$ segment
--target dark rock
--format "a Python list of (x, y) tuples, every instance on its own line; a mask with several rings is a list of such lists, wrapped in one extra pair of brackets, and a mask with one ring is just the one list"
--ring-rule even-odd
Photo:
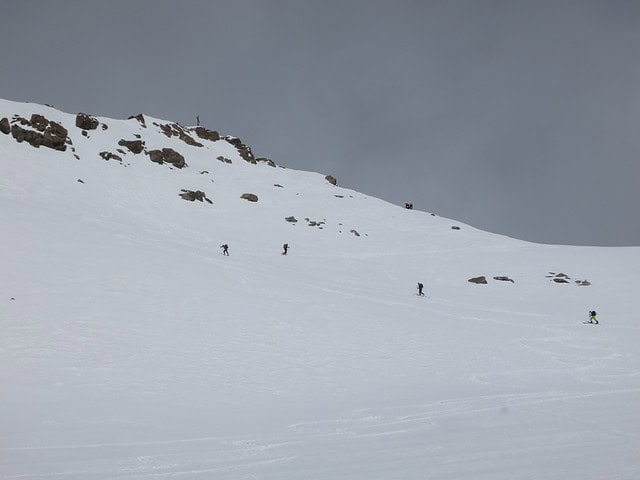
[(181, 169), (186, 165), (184, 157), (180, 154), (174, 150), (170, 148), (164, 148), (161, 150), (152, 150), (148, 152), (151, 161), (159, 164), (168, 163), (173, 165), (177, 168)]
[(84, 113), (77, 113), (75, 125), (79, 128), (83, 130), (93, 130), (98, 128), (99, 122), (97, 119), (91, 116)]
[(27, 130), (15, 124), (11, 126), (11, 133), (14, 139), (19, 143), (26, 142), (33, 146), (33, 147), (38, 148), (42, 144), (44, 137), (41, 133), (30, 130)]
[(121, 139), (118, 143), (119, 146), (124, 146), (130, 151), (135, 154), (139, 154), (144, 150), (145, 142), (141, 140), (127, 140)]
[(256, 158), (256, 162), (266, 163), (270, 166), (272, 167), (276, 167), (276, 164), (270, 159), (262, 157), (258, 157), (260, 158)]
[(123, 160), (120, 156), (108, 151), (104, 151), (99, 153), (100, 157), (107, 161), (113, 159), (121, 162)]
[(44, 116), (37, 114), (32, 114), (30, 122), (30, 125), (34, 128), (41, 132), (44, 132), (46, 128), (49, 124), (49, 122)]
[(274, 184), (274, 186), (280, 188), (284, 188), (282, 185), (278, 184)]
[(570, 282), (567, 279), (559, 277), (553, 278), (553, 280), (556, 283), (563, 283), (565, 284)]
[(103, 123), (102, 125), (101, 123), (101, 127), (103, 131), (108, 129), (108, 126), (107, 125)]
[(220, 136), (218, 132), (216, 131), (209, 130), (203, 127), (199, 126), (195, 128), (195, 131), (196, 135), (201, 138), (207, 140), (214, 141), (218, 141), (220, 140)]
[(513, 279), (512, 279), (507, 276), (496, 276), (492, 279), (499, 281), (504, 281), (508, 282), (515, 283)]
[(251, 202), (257, 202), (258, 200), (258, 199), (257, 195), (249, 193), (244, 193), (246, 194), (241, 195), (241, 198), (247, 200)]
[(580, 286), (590, 286), (591, 284), (588, 280), (584, 279), (586, 280), (576, 280), (576, 282), (574, 282)]
[(344, 198), (344, 195), (334, 195), (334, 197), (340, 198)]
[(451, 229), (455, 230), (459, 230), (462, 229), (458, 226), (452, 226)]
[(11, 131), (11, 127), (8, 118), (4, 117), (5, 118), (0, 119), (0, 131), (4, 134), (9, 134)]
[(168, 137), (176, 136), (187, 144), (193, 146), (202, 147), (204, 145), (194, 140), (181, 125), (174, 123), (172, 124), (165, 124), (159, 125), (162, 132)]
[(337, 182), (336, 178), (330, 175), (327, 175), (325, 178), (327, 181), (333, 185), (337, 185)]
[(468, 282), (478, 284), (486, 284), (488, 283), (486, 277), (484, 276), (480, 276), (478, 277), (474, 277), (469, 279)]
[(141, 114), (136, 114), (138, 115), (128, 117), (128, 119), (135, 119), (145, 128), (147, 127), (146, 124), (144, 116), (140, 113)]
[(232, 163), (231, 159), (225, 158), (227, 157), (219, 156), (218, 155), (217, 160), (218, 160), (224, 163), (227, 163), (231, 164)]
[(290, 217), (285, 217), (285, 220), (290, 223), (297, 223), (298, 220), (293, 216), (288, 216)]
[(358, 233), (355, 229), (351, 229), (350, 232), (351, 234), (352, 232), (355, 236), (359, 237), (360, 236), (359, 231)]
[(238, 152), (241, 158), (250, 163), (256, 164), (256, 161), (250, 147), (244, 144), (239, 138), (235, 137), (228, 136), (224, 138), (226, 141), (234, 146)]
[(88, 132), (86, 130), (82, 130), (81, 134), (86, 137), (88, 137)]
[(44, 137), (42, 143), (42, 145), (55, 150), (64, 151), (66, 150), (66, 146), (67, 138), (68, 131), (61, 125), (57, 123), (52, 121), (46, 129), (44, 133)]
[(200, 190), (194, 191), (182, 189), (181, 192), (184, 192), (178, 195), (184, 199), (189, 201), (193, 201), (197, 200), (201, 202), (205, 200), (209, 203), (213, 203), (208, 199), (206, 198), (206, 194)]
[(85, 183), (82, 179), (78, 179), (77, 182), (80, 183), (84, 184)]

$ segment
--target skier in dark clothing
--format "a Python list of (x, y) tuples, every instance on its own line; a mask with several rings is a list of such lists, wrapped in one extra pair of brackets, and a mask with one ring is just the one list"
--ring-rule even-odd
[(418, 295), (420, 296), (424, 296), (423, 290), (424, 286), (422, 283), (418, 282), (417, 286), (418, 290)]
[(283, 251), (282, 255), (287, 255), (288, 249), (289, 249), (289, 245), (286, 243), (284, 244), (283, 245)]
[(600, 324), (599, 323), (596, 316), (596, 311), (589, 311), (589, 323), (598, 324)]
[(229, 248), (227, 244), (222, 244), (220, 248), (222, 248), (222, 254), (228, 256), (229, 256), (228, 248)]

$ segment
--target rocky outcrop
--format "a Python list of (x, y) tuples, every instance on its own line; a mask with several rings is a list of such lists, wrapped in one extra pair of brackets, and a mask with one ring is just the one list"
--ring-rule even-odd
[(484, 276), (477, 276), (479, 277), (474, 277), (469, 279), (468, 282), (476, 284), (486, 284), (488, 283), (486, 277)]
[(193, 146), (202, 147), (203, 145), (192, 138), (182, 126), (176, 123), (166, 124), (158, 124), (154, 123), (154, 125), (158, 126), (163, 134), (170, 138), (174, 136), (178, 137), (182, 141), (189, 145)]
[(44, 134), (37, 131), (25, 129), (15, 124), (11, 128), (11, 134), (18, 143), (26, 142), (36, 148), (43, 146), (60, 151), (66, 151), (66, 143), (69, 141), (67, 137), (68, 131), (61, 125), (55, 122), (50, 122), (40, 115), (33, 115), (32, 121), (25, 123), (38, 129), (43, 128)]
[(93, 130), (98, 128), (99, 122), (96, 118), (84, 113), (78, 113), (76, 117), (75, 126), (83, 130)]
[(256, 160), (252, 152), (250, 147), (244, 144), (238, 137), (227, 136), (223, 138), (235, 147), (239, 154), (241, 158), (250, 163), (256, 164)]
[(111, 152), (105, 151), (99, 153), (100, 157), (107, 161), (108, 161), (112, 159), (122, 162), (122, 158), (118, 155)]
[[(46, 129), (49, 124), (49, 120), (42, 115), (38, 114), (32, 114), (29, 124), (31, 126), (37, 130), (44, 133)], [(66, 133), (65, 136), (66, 138)]]
[(144, 116), (140, 113), (141, 114), (136, 114), (138, 115), (128, 117), (129, 121), (131, 119), (135, 119), (145, 128), (147, 127), (146, 124)]
[(195, 132), (197, 136), (203, 139), (211, 141), (218, 141), (220, 140), (220, 136), (218, 132), (217, 131), (209, 130), (203, 127), (199, 126), (195, 128)]
[(4, 134), (9, 134), (11, 131), (11, 127), (8, 118), (4, 117), (5, 118), (0, 119), (0, 131)]
[(201, 202), (205, 201), (210, 204), (214, 203), (209, 199), (207, 198), (204, 192), (197, 190), (195, 191), (183, 189), (181, 191), (182, 193), (178, 195), (184, 199), (188, 201), (196, 201), (196, 200)]
[(135, 154), (143, 153), (145, 142), (141, 140), (127, 140), (121, 139), (118, 143), (118, 145), (126, 147), (130, 151)]
[(272, 167), (276, 167), (276, 164), (270, 159), (262, 157), (258, 157), (260, 158), (256, 158), (256, 162), (261, 163), (265, 163)]
[(258, 198), (257, 195), (249, 193), (244, 193), (246, 194), (241, 195), (241, 198), (251, 202), (258, 202)]
[(170, 148), (164, 148), (161, 150), (152, 150), (148, 152), (151, 161), (160, 164), (167, 163), (171, 164), (180, 169), (186, 166), (186, 163), (184, 158), (181, 154)]
[(330, 175), (326, 175), (328, 176), (325, 176), (325, 180), (326, 180), (331, 184), (335, 186), (336, 184), (337, 186), (337, 182), (336, 178)]
[(43, 138), (43, 134), (36, 131), (24, 129), (15, 124), (11, 126), (11, 134), (15, 140), (19, 143), (25, 142), (37, 148), (42, 144)]
[(231, 164), (232, 162), (232, 160), (227, 158), (223, 156), (218, 156), (217, 159), (218, 160), (224, 163), (228, 163)]
[(42, 145), (56, 150), (62, 151), (66, 151), (66, 146), (68, 131), (61, 125), (57, 123), (52, 121), (49, 125), (45, 130)]

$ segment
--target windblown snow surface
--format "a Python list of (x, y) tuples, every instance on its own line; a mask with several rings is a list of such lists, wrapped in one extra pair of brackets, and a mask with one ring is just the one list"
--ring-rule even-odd
[[(77, 155), (16, 142), (11, 135), (0, 134), (0, 478), (5, 479), (400, 479), (640, 479), (640, 249), (539, 245), (488, 233), (423, 211), (409, 210), (327, 182), (324, 175), (245, 162), (229, 142), (201, 140), (203, 147), (189, 146), (176, 137), (166, 138), (147, 116), (145, 129), (138, 121), (97, 118), (109, 126), (81, 134), (73, 116), (44, 106), (0, 101), (0, 118), (39, 113), (66, 126)], [(149, 149), (171, 147), (185, 156), (188, 167), (179, 169), (151, 162), (146, 154), (122, 153), (123, 162), (99, 158), (100, 150), (116, 151), (118, 139), (134, 140), (139, 133)], [(178, 196), (182, 189), (202, 190), (212, 202), (187, 202)], [(598, 310), (600, 325), (584, 324), (589, 309)], [(569, 284), (554, 283), (548, 272), (568, 274)], [(487, 285), (468, 283), (468, 278), (486, 275)], [(426, 297), (416, 296), (416, 282), (424, 282)], [(244, 192), (258, 195), (256, 204), (240, 198)], [(229, 244), (229, 257), (221, 255), (221, 244)], [(510, 277), (514, 282), (492, 280), (498, 274)], [(284, 242), (291, 246), (288, 256), (280, 254)], [(574, 280), (588, 280), (592, 286), (578, 286)]]

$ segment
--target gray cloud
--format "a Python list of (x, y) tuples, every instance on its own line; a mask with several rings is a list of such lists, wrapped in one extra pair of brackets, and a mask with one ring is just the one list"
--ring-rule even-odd
[(68, 112), (82, 111), (120, 118), (139, 112), (192, 125), (197, 114), (206, 125), (241, 137), (254, 151), (289, 167), (334, 174), (342, 185), (398, 203), (412, 201), (415, 207), (457, 219), (485, 229), (537, 242), (640, 246), (640, 225), (635, 219), (640, 197), (636, 185), (640, 172), (640, 62), (640, 4), (632, 1), (364, 1), (216, 1), (118, 1), (4, 2), (0, 24), (1, 60), (0, 97), (51, 104)]

